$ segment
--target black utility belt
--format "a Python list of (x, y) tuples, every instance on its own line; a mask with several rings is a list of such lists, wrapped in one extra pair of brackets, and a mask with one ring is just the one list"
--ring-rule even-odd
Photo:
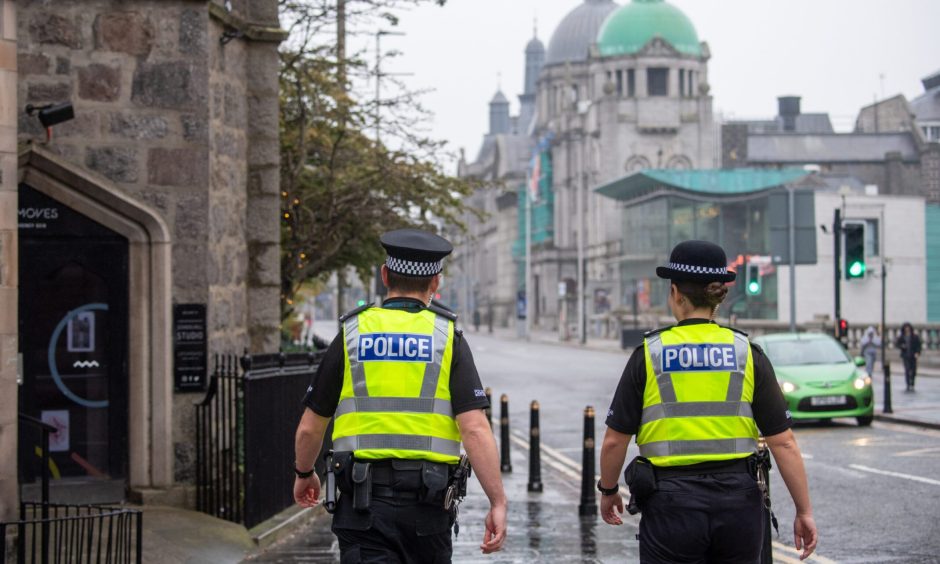
[(333, 468), (336, 473), (338, 489), (344, 494), (352, 496), (354, 508), (360, 511), (368, 510), (372, 497), (410, 501), (437, 505), (443, 504), (444, 494), (451, 482), (454, 465), (428, 461), (396, 459), (370, 460), (358, 460), (349, 452), (333, 454)]
[(657, 479), (663, 479), (675, 477), (736, 473), (748, 474), (752, 476), (756, 476), (756, 459), (753, 455), (745, 458), (734, 459), (726, 464), (718, 464), (708, 463), (704, 466), (699, 465), (689, 466), (677, 466), (673, 467), (665, 466), (654, 466), (655, 475)]

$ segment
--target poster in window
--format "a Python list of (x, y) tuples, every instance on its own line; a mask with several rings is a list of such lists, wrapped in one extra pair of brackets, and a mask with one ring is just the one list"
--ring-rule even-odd
[(92, 311), (88, 311), (77, 314), (69, 321), (67, 328), (67, 351), (72, 353), (79, 352), (95, 352), (95, 313)]

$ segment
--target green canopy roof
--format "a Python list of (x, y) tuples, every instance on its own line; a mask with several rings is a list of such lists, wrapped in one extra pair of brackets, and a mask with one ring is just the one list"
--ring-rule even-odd
[(736, 196), (763, 191), (793, 183), (809, 175), (803, 169), (754, 169), (742, 168), (726, 170), (694, 170), (650, 169), (635, 173), (596, 188), (597, 193), (622, 201), (631, 200), (663, 188), (713, 196)]
[(688, 55), (701, 56), (702, 52), (698, 34), (692, 22), (681, 10), (662, 0), (634, 0), (629, 4), (623, 6), (609, 16), (599, 31), (597, 42), (600, 56), (614, 56), (638, 53), (653, 37), (660, 37), (681, 53)]

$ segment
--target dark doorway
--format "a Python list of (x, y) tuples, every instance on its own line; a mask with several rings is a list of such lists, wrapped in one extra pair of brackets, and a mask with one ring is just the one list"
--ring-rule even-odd
[[(61, 429), (51, 438), (50, 452), (53, 477), (86, 477), (104, 482), (123, 481), (128, 475), (128, 239), (23, 183), (19, 188), (19, 344), (24, 374), (19, 396), (19, 411), (41, 419)], [(35, 482), (38, 474), (39, 433), (21, 424), (19, 442), (21, 483)]]

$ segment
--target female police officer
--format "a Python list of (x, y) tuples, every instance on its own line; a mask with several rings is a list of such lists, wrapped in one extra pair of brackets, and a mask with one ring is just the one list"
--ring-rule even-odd
[(631, 437), (635, 434), (641, 455), (629, 465), (626, 478), (642, 513), (639, 537), (641, 562), (758, 562), (763, 535), (762, 496), (754, 477), (754, 460), (760, 431), (765, 437), (796, 507), (793, 538), (803, 560), (815, 550), (817, 536), (801, 454), (791, 429), (792, 422), (772, 367), (759, 347), (750, 344), (744, 334), (715, 324), (712, 319), (728, 291), (724, 284), (736, 278), (728, 269), (725, 252), (717, 244), (701, 241), (686, 241), (674, 247), (667, 266), (657, 268), (657, 276), (671, 280), (668, 304), (678, 324), (646, 334), (643, 348), (637, 348), (629, 360), (610, 406), (601, 455), (601, 514), (606, 523), (620, 526), (623, 503), (616, 484)]

